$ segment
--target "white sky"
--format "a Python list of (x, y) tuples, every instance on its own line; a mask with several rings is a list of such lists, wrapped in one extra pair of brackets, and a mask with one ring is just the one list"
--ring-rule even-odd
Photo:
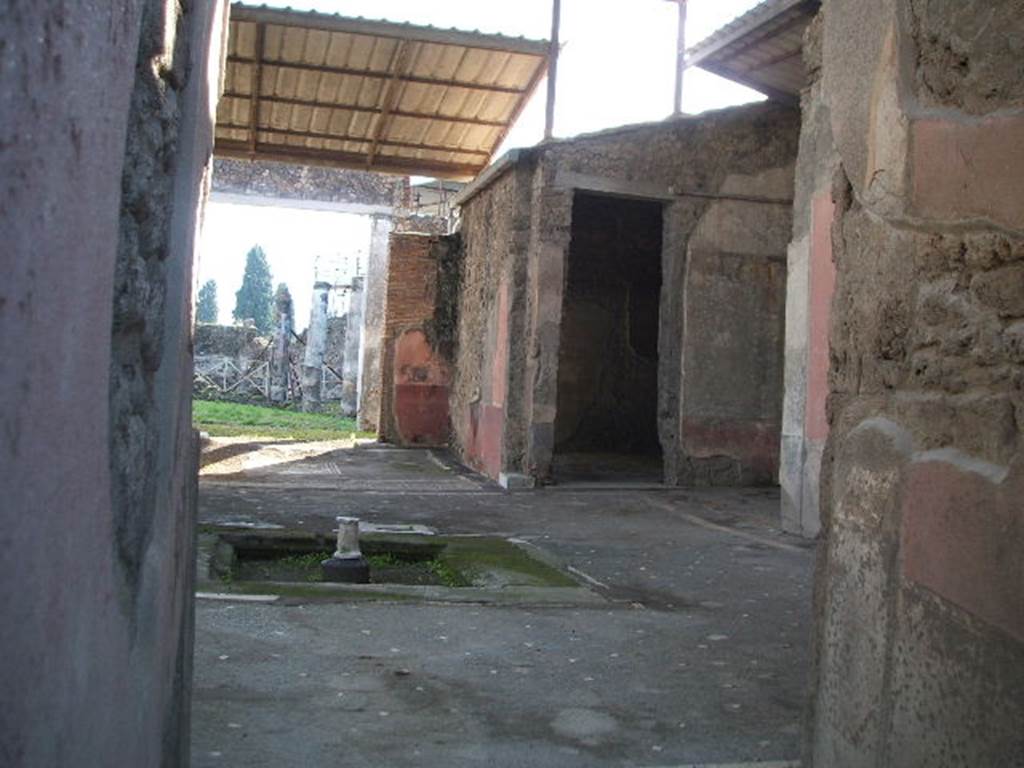
[[(672, 113), (677, 27), (677, 5), (665, 0), (562, 0), (555, 135), (563, 138), (625, 124), (662, 119)], [(369, 220), (365, 217), (325, 212), (210, 203), (206, 213), (199, 268), (199, 285), (212, 278), (218, 282), (219, 322), (230, 324), (235, 292), (240, 286), (246, 251), (258, 242), (267, 252), (274, 283), (287, 282), (295, 302), (297, 331), (308, 323), (315, 257), (354, 265), (360, 251), (364, 257), (369, 241)], [(550, 32), (551, 0), (302, 0), (264, 0), (268, 5), (438, 26), (547, 39)], [(693, 114), (762, 98), (757, 92), (694, 68), (685, 74), (683, 110)], [(687, 0), (687, 45), (692, 46), (756, 4), (759, 0)], [(534, 145), (543, 137), (546, 81), (542, 82), (495, 157), (514, 147)]]

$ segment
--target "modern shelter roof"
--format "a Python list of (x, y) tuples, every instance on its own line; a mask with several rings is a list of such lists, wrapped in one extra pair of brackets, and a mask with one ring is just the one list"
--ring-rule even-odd
[(477, 175), (488, 163), (547, 69), (548, 43), (544, 41), (291, 10), (232, 4), (224, 92), (218, 107), (215, 150), (218, 155), (467, 180)]
[(696, 66), (757, 90), (774, 100), (794, 104), (799, 102), (799, 94), (805, 82), (805, 73), (802, 58), (803, 32), (820, 7), (820, 0), (765, 0), (685, 52), (686, 67)]

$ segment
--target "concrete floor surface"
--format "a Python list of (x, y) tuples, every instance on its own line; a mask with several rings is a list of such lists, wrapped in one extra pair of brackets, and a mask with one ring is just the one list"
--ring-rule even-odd
[[(209, 449), (199, 497), (202, 523), (267, 523), (305, 530), (329, 531), (335, 515), (353, 514), (371, 523), (424, 523), (444, 533), (495, 533), (527, 540), (570, 568), (605, 601), (589, 606), (534, 607), (372, 602), (259, 604), (198, 601), (193, 714), (193, 766), (477, 766), (509, 767), (648, 766), (790, 760), (798, 756), (808, 658), (812, 547), (778, 532), (776, 489), (642, 490), (621, 487), (553, 488), (508, 494), (435, 451), (327, 445), (298, 459), (243, 461), (248, 470), (216, 473), (216, 444)], [(238, 446), (225, 454), (237, 462)]]

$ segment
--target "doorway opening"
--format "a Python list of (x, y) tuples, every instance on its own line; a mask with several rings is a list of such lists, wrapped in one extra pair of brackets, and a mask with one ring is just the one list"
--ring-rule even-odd
[(663, 467), (657, 422), (660, 295), (662, 279), (662, 203), (586, 193), (577, 193), (574, 199), (566, 282), (563, 297), (552, 474), (556, 482), (599, 481), (662, 482)]

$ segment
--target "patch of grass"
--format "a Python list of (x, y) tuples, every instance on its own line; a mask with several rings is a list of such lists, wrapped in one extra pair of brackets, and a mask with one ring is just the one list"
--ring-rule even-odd
[(404, 565), (405, 561), (390, 553), (382, 553), (378, 554), (373, 554), (364, 556), (372, 568), (398, 567)]
[(321, 562), (332, 555), (327, 552), (311, 552), (264, 560), (237, 560), (229, 571), (222, 575), (222, 582), (231, 583), (237, 581), (280, 581), (317, 582), (321, 581)]
[(274, 408), (219, 401), (193, 400), (193, 423), (196, 428), (215, 436), (247, 436), (302, 440), (333, 440), (350, 439), (354, 433), (357, 438), (373, 437), (372, 433), (359, 431), (354, 419), (327, 413), (305, 413), (285, 408)]
[(431, 572), (441, 581), (444, 586), (451, 587), (468, 587), (473, 585), (464, 575), (441, 558), (436, 558), (426, 563)]
[(424, 584), (435, 583), (449, 587), (468, 587), (472, 584), (456, 569), (439, 556), (435, 555), (427, 558), (417, 557), (403, 557), (399, 554), (387, 552), (365, 555), (371, 567), (371, 580), (375, 583), (386, 582), (409, 584)]

